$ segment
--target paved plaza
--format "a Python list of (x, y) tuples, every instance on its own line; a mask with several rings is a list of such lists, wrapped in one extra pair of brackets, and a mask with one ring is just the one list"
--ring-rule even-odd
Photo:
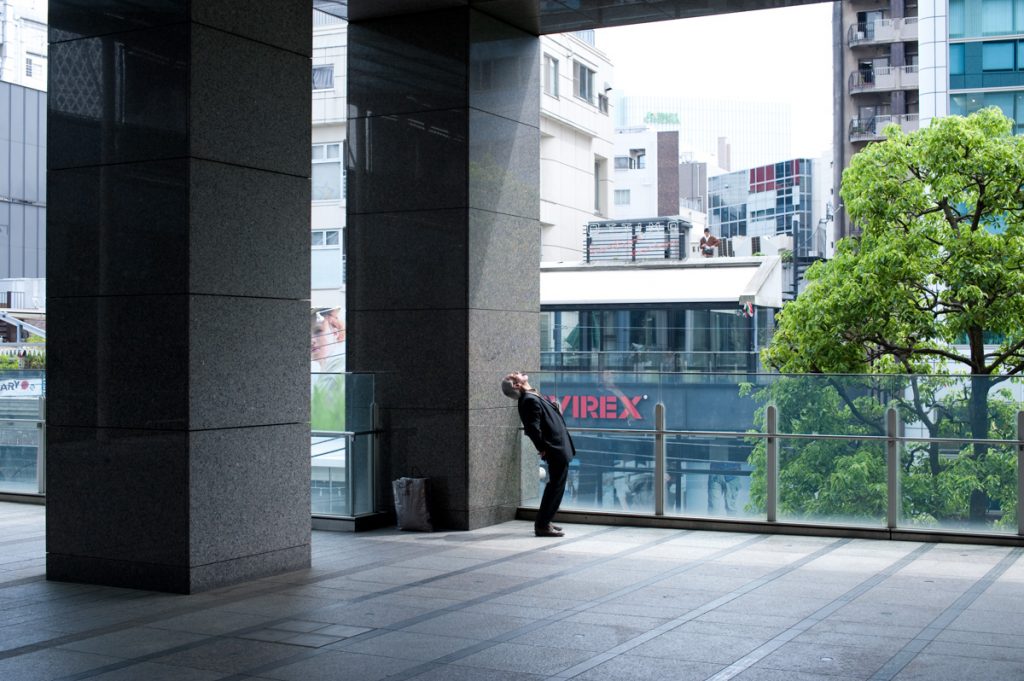
[(253, 679), (287, 681), (375, 681), (379, 679), (430, 681), (631, 681), (740, 680), (795, 681), (1024, 679), (1024, 562), (1019, 548), (580, 525), (567, 525), (565, 539), (535, 538), (529, 522), (511, 522), (470, 532), (402, 533), (392, 529), (358, 534), (313, 532), (312, 568), (190, 596), (51, 582), (44, 579), (44, 508), (0, 502), (0, 680), (201, 681)]

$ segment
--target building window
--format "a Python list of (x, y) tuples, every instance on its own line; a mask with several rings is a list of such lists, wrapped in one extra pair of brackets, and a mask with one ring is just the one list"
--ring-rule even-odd
[(982, 55), (982, 71), (1011, 71), (1014, 69), (1015, 57), (1015, 46), (1013, 42), (1001, 41), (1003, 42), (987, 42), (983, 44)]
[(598, 108), (600, 112), (607, 115), (609, 112), (609, 98), (603, 94), (598, 94)]
[(963, 43), (951, 44), (949, 47), (949, 63), (950, 75), (963, 75), (965, 66), (964, 58), (965, 54), (965, 47)]
[(607, 177), (607, 159), (595, 157), (594, 164), (594, 212), (598, 215), (604, 215), (606, 212), (606, 206), (607, 198), (604, 193), (603, 189), (604, 183)]
[(646, 169), (646, 153), (645, 149), (630, 149), (630, 169)]
[(594, 103), (594, 86), (595, 72), (579, 62), (574, 62), (574, 93), (577, 97), (586, 101), (592, 104)]
[(342, 168), (340, 151), (341, 147), (340, 143), (312, 145), (312, 201), (338, 200), (342, 199)]
[[(997, 35), (1012, 32), (1013, 23), (1013, 3), (1009, 0), (981, 0), (982, 34), (987, 35)], [(977, 11), (976, 3), (968, 3), (968, 8)], [(971, 5), (976, 5), (972, 9)]]
[(26, 58), (25, 74), (28, 78), (33, 76), (33, 60), (30, 58)]
[(616, 189), (614, 192), (614, 197), (615, 205), (621, 206), (630, 205), (631, 199), (630, 194), (630, 190), (626, 189)]
[(319, 90), (330, 90), (334, 88), (334, 65), (314, 65), (312, 73), (312, 88), (314, 91)]
[(1019, 0), (948, 0), (948, 30), (950, 38), (976, 37), (1018, 34), (1024, 32), (1024, 7)]
[(311, 235), (311, 289), (321, 289), (340, 288), (345, 282), (345, 262), (342, 230), (336, 229), (312, 230)]
[(549, 55), (545, 54), (544, 59), (543, 88), (545, 93), (558, 98), (559, 93), (558, 89), (559, 71), (559, 61)]

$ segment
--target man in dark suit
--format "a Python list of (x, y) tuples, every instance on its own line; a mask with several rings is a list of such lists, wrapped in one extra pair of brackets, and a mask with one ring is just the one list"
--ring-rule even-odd
[(569, 466), (576, 452), (572, 440), (559, 409), (530, 386), (527, 375), (520, 372), (512, 372), (503, 379), (501, 386), (503, 394), (518, 401), (518, 411), (526, 434), (534, 444), (540, 457), (548, 464), (548, 478), (535, 519), (535, 535), (545, 537), (564, 537), (561, 528), (550, 523), (559, 507), (565, 491)]

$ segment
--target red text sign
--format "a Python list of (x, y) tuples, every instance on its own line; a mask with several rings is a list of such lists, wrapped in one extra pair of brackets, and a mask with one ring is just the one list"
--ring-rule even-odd
[(625, 419), (644, 420), (636, 406), (647, 396), (641, 395), (631, 396), (621, 395), (563, 395), (560, 399), (556, 396), (550, 396), (550, 400), (558, 402), (561, 406), (563, 415), (577, 419)]

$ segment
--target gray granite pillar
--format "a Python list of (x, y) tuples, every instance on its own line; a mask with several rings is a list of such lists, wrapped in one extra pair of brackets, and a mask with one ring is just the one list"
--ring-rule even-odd
[(310, 564), (308, 331), (311, 18), (309, 0), (263, 0), (239, 4), (220, 0), (106, 0), (99, 2), (50, 0), (49, 100), (47, 577), (187, 593)]
[(519, 499), (519, 444), (514, 404), (499, 394), (499, 380), (509, 369), (538, 367), (539, 225), (539, 39), (472, 10), (458, 9), (349, 24), (348, 277), (349, 370), (374, 372), (385, 433), (382, 443), (385, 481), (405, 474), (431, 477), (437, 522), (450, 528), (474, 528), (512, 518)]

